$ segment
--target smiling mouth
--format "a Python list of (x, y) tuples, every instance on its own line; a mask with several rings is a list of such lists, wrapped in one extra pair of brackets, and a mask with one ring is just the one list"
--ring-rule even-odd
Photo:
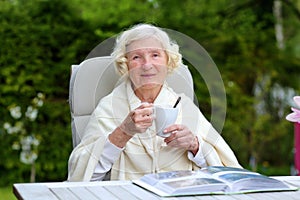
[(150, 78), (156, 75), (154, 74), (142, 74), (141, 76), (143, 77)]

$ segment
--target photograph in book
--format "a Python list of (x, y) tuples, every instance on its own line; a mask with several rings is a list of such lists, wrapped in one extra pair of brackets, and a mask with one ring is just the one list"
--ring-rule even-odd
[(133, 180), (133, 183), (140, 186), (161, 196), (171, 196), (194, 195), (217, 194), (232, 194), (256, 192), (279, 191), (297, 190), (297, 187), (293, 187), (279, 180), (254, 172), (245, 169), (239, 168), (215, 166), (212, 166), (195, 171), (191, 171), (187, 170), (166, 172), (147, 174), (137, 180)]

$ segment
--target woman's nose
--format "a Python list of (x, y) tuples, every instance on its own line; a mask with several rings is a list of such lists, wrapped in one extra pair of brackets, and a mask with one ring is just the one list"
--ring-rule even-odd
[(144, 60), (142, 67), (144, 70), (148, 70), (152, 68), (153, 66), (152, 62), (150, 57), (146, 56), (145, 55)]

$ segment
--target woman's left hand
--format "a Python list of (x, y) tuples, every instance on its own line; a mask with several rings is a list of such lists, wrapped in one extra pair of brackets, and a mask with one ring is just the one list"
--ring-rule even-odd
[(185, 126), (183, 125), (175, 124), (168, 127), (164, 130), (164, 132), (173, 133), (168, 137), (164, 139), (164, 140), (168, 146), (180, 148), (184, 148), (190, 151), (195, 155), (198, 152), (199, 146), (198, 138)]

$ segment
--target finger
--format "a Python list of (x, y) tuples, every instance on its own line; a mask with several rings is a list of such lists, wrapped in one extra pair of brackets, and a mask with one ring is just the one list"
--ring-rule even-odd
[(153, 106), (153, 104), (151, 103), (146, 102), (142, 102), (140, 106), (138, 108), (142, 109), (145, 108), (152, 108)]
[(168, 142), (166, 142), (167, 145), (172, 147), (181, 148), (188, 148), (190, 146), (190, 142), (187, 140), (185, 140), (187, 139), (182, 137), (180, 138), (176, 138)]
[(140, 108), (135, 110), (134, 109), (134, 113), (137, 115), (144, 116), (148, 116), (153, 115), (153, 109), (151, 108)]
[(133, 119), (134, 123), (150, 123), (152, 124), (154, 118), (153, 115), (135, 115)]
[(181, 141), (177, 138), (168, 142), (166, 142), (167, 145), (173, 147), (178, 147), (176, 148), (184, 147), (184, 142)]
[(169, 126), (164, 129), (164, 133), (175, 133), (182, 130), (184, 128), (182, 126), (177, 124), (174, 124)]
[(172, 141), (164, 142), (168, 145), (166, 146), (174, 147), (177, 145), (175, 143), (177, 142), (174, 140), (170, 140)]
[(172, 141), (176, 140), (178, 137), (177, 133), (178, 135), (178, 131), (172, 131), (169, 137), (166, 137), (164, 140), (164, 142), (168, 143), (167, 144), (171, 142)]
[(151, 108), (144, 108), (142, 111), (142, 113), (145, 115), (149, 115), (147, 116), (153, 115), (153, 109)]
[(178, 127), (180, 128), (184, 128), (181, 130), (173, 131), (171, 135), (164, 140), (167, 144), (170, 143), (170, 145), (174, 146), (174, 143), (179, 146), (182, 147), (188, 146), (190, 143), (192, 139), (193, 141), (194, 135), (185, 127)]

